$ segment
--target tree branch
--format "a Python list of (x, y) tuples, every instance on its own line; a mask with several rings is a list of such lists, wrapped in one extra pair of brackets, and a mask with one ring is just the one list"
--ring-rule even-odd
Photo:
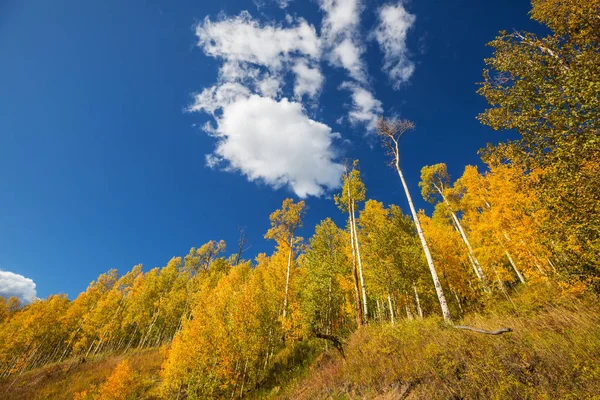
[(330, 341), (337, 350), (339, 351), (343, 358), (345, 358), (344, 350), (343, 349), (343, 345), (341, 341), (338, 337), (331, 335), (320, 333), (315, 331), (314, 333), (316, 337)]
[(479, 333), (491, 335), (499, 335), (505, 333), (512, 332), (512, 328), (501, 328), (497, 330), (493, 331), (484, 330), (484, 329), (477, 328), (466, 326), (461, 326), (455, 325), (451, 327), (458, 329), (467, 330), (468, 330)]

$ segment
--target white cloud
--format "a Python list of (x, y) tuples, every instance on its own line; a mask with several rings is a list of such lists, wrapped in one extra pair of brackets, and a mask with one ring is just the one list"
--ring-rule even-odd
[(328, 53), (328, 59), (331, 64), (335, 66), (344, 68), (353, 79), (363, 83), (367, 83), (367, 77), (366, 68), (361, 58), (364, 48), (361, 41), (359, 28), (361, 4), (359, 0), (320, 0), (320, 6), (324, 14), (322, 24), (322, 36), (326, 47), (330, 49)]
[(23, 301), (29, 302), (36, 298), (36, 285), (33, 280), (12, 272), (0, 270), (0, 296), (7, 298), (14, 296), (18, 297)]
[(293, 0), (275, 0), (279, 7), (283, 9), (287, 8), (292, 1)]
[(339, 185), (343, 166), (337, 163), (332, 141), (337, 137), (327, 125), (312, 120), (307, 116), (301, 103), (282, 98), (287, 74), (294, 74), (294, 97), (300, 102), (305, 95), (314, 100), (323, 86), (323, 77), (318, 66), (322, 56), (321, 41), (314, 27), (301, 19), (287, 18), (288, 27), (271, 24), (262, 24), (252, 18), (248, 12), (242, 12), (239, 16), (214, 22), (207, 18), (196, 27), (199, 45), (207, 55), (222, 60), (218, 83), (194, 95), (194, 100), (187, 110), (206, 112), (214, 118), (216, 125), (205, 124), (205, 131), (217, 139), (216, 149), (206, 156), (207, 167), (241, 172), (251, 181), (260, 181), (276, 188), (288, 185), (299, 197), (318, 196)]
[(407, 34), (409, 30), (416, 21), (415, 15), (408, 13), (403, 6), (401, 1), (395, 5), (390, 4), (380, 7), (378, 11), (379, 22), (374, 35), (384, 55), (384, 62), (383, 69), (388, 75), (395, 89), (399, 88), (401, 84), (407, 82), (413, 73), (415, 68), (414, 64), (409, 58), (409, 53), (406, 42)]
[(315, 98), (318, 94), (323, 84), (324, 79), (319, 68), (310, 67), (305, 61), (298, 61), (292, 68), (296, 76), (296, 79), (294, 89), (294, 94), (296, 99), (301, 100), (303, 95), (307, 95), (311, 98)]
[(360, 23), (360, 13), (363, 8), (361, 0), (320, 0), (320, 6), (324, 14), (322, 24), (322, 34), (325, 48), (329, 49), (328, 54), (328, 60), (334, 66), (344, 68), (353, 81), (344, 83), (341, 87), (350, 91), (352, 99), (352, 105), (348, 115), (348, 120), (353, 124), (364, 124), (370, 132), (374, 129), (379, 115), (383, 110), (381, 102), (375, 98), (370, 88), (367, 69), (362, 57), (365, 50), (361, 40)]
[(242, 85), (235, 83), (226, 83), (219, 86), (213, 86), (205, 89), (200, 93), (194, 94), (194, 101), (192, 105), (188, 107), (188, 111), (203, 111), (215, 116), (217, 111), (230, 104), (236, 101), (241, 97), (248, 97), (251, 93), (249, 89)]
[(343, 168), (335, 161), (336, 155), (333, 150), (332, 141), (335, 136), (330, 127), (307, 117), (300, 103), (289, 101), (285, 98), (279, 101), (270, 98), (252, 95), (248, 97), (242, 96), (232, 103), (224, 105), (221, 116), (217, 120), (218, 125), (215, 135), (219, 140), (213, 154), (207, 156), (207, 166), (212, 167), (223, 166), (226, 170), (242, 172), (250, 181), (261, 181), (276, 188), (288, 185), (299, 197), (318, 196), (338, 186)]
[[(244, 10), (239, 16), (214, 22), (208, 17), (196, 26), (196, 34), (199, 40), (198, 44), (206, 54), (212, 57), (222, 59), (231, 64), (231, 68), (241, 67), (246, 63), (264, 67), (273, 72), (281, 70), (287, 62), (296, 56), (307, 57), (318, 61), (321, 55), (321, 43), (314, 27), (301, 19), (295, 26), (288, 28), (270, 24), (262, 25), (251, 17), (249, 13)], [(243, 74), (243, 70), (237, 72)], [(233, 76), (230, 72), (227, 76)]]
[(351, 92), (352, 102), (352, 107), (348, 116), (351, 123), (356, 124), (361, 123), (366, 125), (367, 129), (371, 131), (375, 129), (377, 120), (383, 111), (382, 103), (374, 97), (372, 93), (361, 86), (352, 82), (346, 82), (341, 85), (340, 89), (346, 89)]
[[(199, 47), (209, 56), (221, 61), (217, 83), (194, 95), (194, 100), (187, 110), (204, 112), (212, 116), (215, 123), (206, 123), (203, 129), (217, 140), (215, 150), (206, 156), (207, 167), (240, 172), (251, 181), (260, 181), (274, 187), (288, 186), (300, 197), (317, 196), (339, 185), (342, 168), (337, 159), (333, 141), (341, 136), (332, 132), (331, 128), (308, 117), (302, 102), (314, 105), (323, 88), (324, 78), (320, 68), (323, 61), (346, 71), (349, 80), (339, 87), (348, 91), (352, 100), (345, 121), (366, 126), (368, 131), (374, 130), (378, 116), (383, 112), (382, 103), (375, 97), (371, 88), (366, 65), (362, 58), (365, 50), (360, 28), (360, 16), (364, 8), (362, 0), (318, 0), (323, 16), (320, 34), (306, 20), (287, 14), (280, 23), (258, 21), (245, 11), (234, 17), (222, 16), (214, 21), (207, 17), (195, 27)], [(399, 13), (403, 6), (384, 6), (379, 9), (380, 24), (373, 34), (384, 52), (385, 71), (396, 80), (408, 79), (412, 72), (407, 69), (406, 31), (414, 21), (414, 15)], [(289, 0), (276, 0), (283, 9), (288, 5)], [(397, 22), (409, 24), (404, 28), (394, 27)]]
[(361, 57), (362, 50), (350, 39), (347, 38), (342, 41), (333, 48), (332, 57), (334, 64), (342, 67), (346, 69), (351, 77), (360, 82), (366, 82), (367, 80), (364, 66)]
[(360, 17), (359, 13), (361, 8), (360, 0), (320, 0), (320, 6), (325, 15), (322, 24), (322, 28), (323, 36), (332, 40), (339, 36), (344, 36), (353, 35), (358, 26), (360, 21)]
[(259, 10), (263, 7), (269, 2), (276, 3), (276, 4), (279, 8), (284, 9), (288, 7), (289, 5), (293, 0), (254, 0), (253, 2)]

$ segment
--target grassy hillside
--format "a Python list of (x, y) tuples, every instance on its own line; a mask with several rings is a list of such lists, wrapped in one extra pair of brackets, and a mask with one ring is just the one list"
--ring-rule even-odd
[[(253, 398), (310, 399), (479, 399), (600, 399), (600, 308), (594, 299), (560, 295), (546, 288), (529, 289), (508, 301), (490, 301), (485, 311), (467, 316), (460, 324), (490, 329), (509, 327), (514, 331), (496, 337), (447, 327), (439, 318), (403, 320), (395, 324), (372, 324), (353, 333), (344, 344), (344, 357), (332, 347), (322, 351), (324, 342), (301, 342), (277, 363), (273, 376), (261, 382), (249, 396)], [(0, 399), (87, 399), (108, 398), (99, 394), (99, 389), (122, 361), (127, 360), (132, 369), (131, 382), (126, 385), (130, 394), (121, 398), (159, 399), (160, 366), (164, 359), (164, 350), (150, 349), (114, 356), (70, 361), (45, 367), (0, 381)]]
[(289, 388), (283, 397), (289, 399), (341, 398), (424, 399), (600, 399), (600, 309), (594, 300), (557, 297), (539, 303), (539, 292), (531, 291), (513, 299), (515, 306), (506, 301), (491, 307), (494, 311), (469, 316), (461, 323), (476, 327), (490, 328), (511, 327), (513, 332), (497, 336), (486, 335), (447, 327), (435, 318), (403, 322), (395, 325), (371, 326), (356, 332), (348, 341), (345, 351), (345, 359), (336, 353), (325, 354), (313, 365), (306, 377)]
[(127, 360), (135, 372), (136, 398), (154, 399), (158, 398), (156, 390), (159, 380), (160, 366), (164, 359), (163, 352), (159, 349), (147, 349), (139, 351), (133, 351), (124, 355), (117, 355), (98, 357), (85, 360), (71, 360), (61, 363), (48, 366), (27, 372), (16, 378), (10, 377), (0, 381), (0, 398), (5, 399), (23, 400), (42, 399), (73, 400), (75, 395), (94, 388), (104, 383), (109, 376), (121, 361)]

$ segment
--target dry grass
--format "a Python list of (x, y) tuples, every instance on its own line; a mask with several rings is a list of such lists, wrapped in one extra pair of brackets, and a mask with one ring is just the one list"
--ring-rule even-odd
[(307, 378), (290, 389), (281, 397), (293, 399), (347, 399), (351, 398), (384, 399), (600, 399), (600, 309), (596, 301), (571, 298), (553, 298), (553, 294), (543, 302), (531, 308), (530, 297), (540, 294), (525, 293), (515, 300), (516, 309), (498, 305), (493, 313), (468, 317), (461, 323), (486, 328), (512, 327), (514, 332), (498, 336), (490, 336), (446, 327), (440, 320), (434, 318), (391, 325), (369, 326), (355, 333), (346, 344), (346, 361), (334, 354), (323, 358), (313, 366)]
[(71, 360), (58, 364), (51, 365), (25, 373), (17, 378), (11, 377), (0, 381), (0, 398), (10, 400), (24, 400), (43, 399), (72, 400), (74, 394), (88, 389), (94, 385), (98, 385), (104, 382), (119, 362), (126, 358), (134, 371), (138, 372), (145, 393), (144, 398), (148, 399), (159, 398), (154, 394), (154, 389), (158, 383), (160, 368), (164, 358), (161, 349), (149, 349), (140, 351), (130, 352), (124, 355), (119, 355), (89, 359), (85, 363), (75, 362)]
[[(460, 324), (490, 329), (509, 327), (514, 331), (497, 337), (450, 328), (438, 318), (400, 322), (395, 325), (370, 325), (354, 333), (345, 344), (345, 360), (334, 350), (315, 357), (315, 346), (309, 342), (298, 343), (288, 354), (282, 354), (272, 376), (251, 394), (251, 398), (323, 399), (600, 399), (600, 305), (596, 299), (565, 296), (550, 287), (529, 288), (513, 298), (514, 303), (490, 300), (482, 313), (468, 315)], [(36, 370), (0, 382), (0, 399), (72, 399), (74, 394), (102, 384), (121, 360), (127, 359), (138, 380), (140, 398), (158, 399), (157, 391), (164, 354), (159, 348), (91, 359), (79, 364), (61, 363)]]

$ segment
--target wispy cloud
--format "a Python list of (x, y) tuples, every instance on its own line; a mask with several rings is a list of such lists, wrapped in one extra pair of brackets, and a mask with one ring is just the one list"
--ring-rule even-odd
[(350, 112), (349, 110), (348, 119), (353, 124), (364, 124), (370, 130), (374, 130), (375, 128), (378, 117), (383, 111), (382, 102), (375, 98), (371, 92), (362, 87), (358, 84), (351, 82), (345, 82), (340, 87), (340, 89), (346, 89), (351, 92), (352, 104)]
[(394, 89), (399, 89), (402, 84), (407, 82), (413, 73), (415, 68), (414, 64), (409, 58), (409, 51), (406, 42), (408, 32), (414, 24), (416, 20), (416, 16), (407, 12), (402, 3), (402, 1), (395, 4), (388, 4), (383, 6), (378, 9), (378, 25), (374, 32), (374, 36), (380, 47), (384, 55), (384, 60), (383, 69), (387, 74), (393, 85)]
[(32, 279), (23, 276), (9, 271), (0, 270), (0, 296), (7, 298), (15, 296), (26, 302), (29, 302), (36, 298), (36, 285)]

